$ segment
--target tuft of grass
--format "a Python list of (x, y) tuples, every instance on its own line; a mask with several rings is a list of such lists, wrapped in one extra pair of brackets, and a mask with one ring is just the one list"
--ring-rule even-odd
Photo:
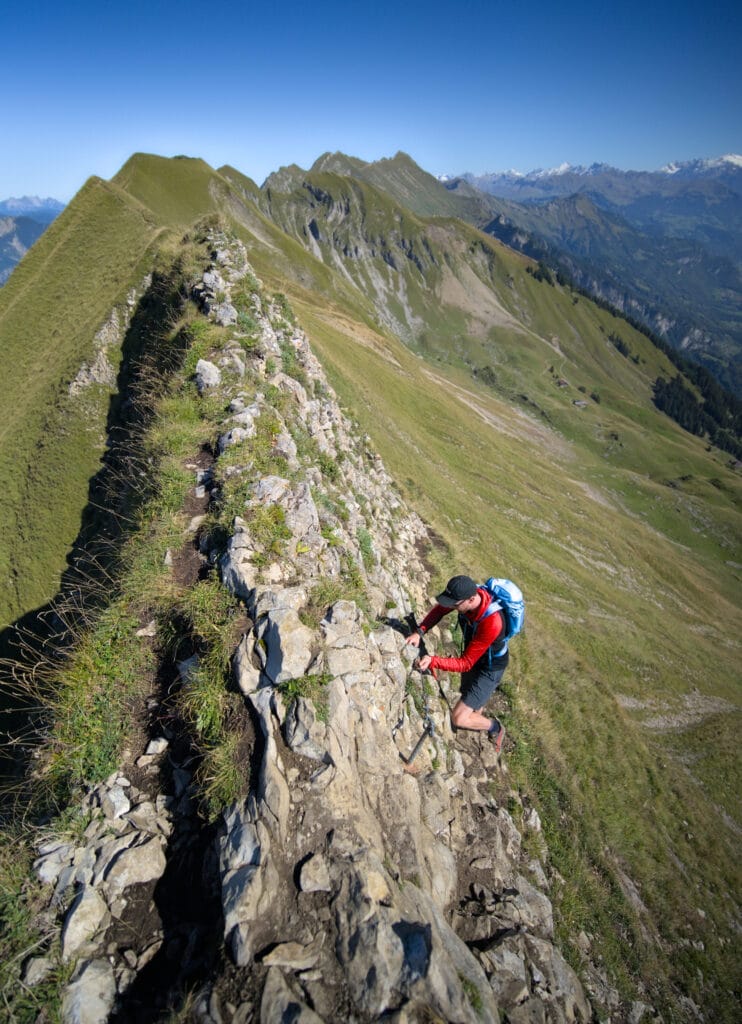
[(237, 600), (222, 587), (218, 579), (212, 577), (195, 584), (182, 594), (171, 610), (172, 635), (171, 646), (174, 652), (181, 645), (198, 653), (199, 664), (177, 694), (175, 702), (200, 759), (196, 774), (203, 806), (208, 819), (213, 820), (223, 808), (245, 793), (249, 782), (249, 771), (245, 762), (244, 735), (244, 706), (241, 696), (234, 691), (231, 678), (231, 661), (241, 628), (240, 609)]
[(219, 738), (228, 702), (228, 696), (223, 675), (212, 671), (208, 667), (200, 666), (191, 673), (187, 682), (181, 692), (178, 703), (184, 718), (194, 731), (198, 740), (209, 745)]
[(295, 326), (296, 322), (295, 316), (288, 299), (284, 293), (280, 292), (274, 295), (272, 300), (274, 305), (278, 308), (279, 314), (290, 326)]
[(40, 777), (57, 798), (64, 798), (74, 784), (100, 782), (117, 767), (123, 742), (131, 727), (131, 715), (135, 702), (149, 682), (154, 665), (152, 650), (135, 635), (139, 623), (119, 601), (105, 609), (90, 630), (81, 636), (69, 659), (61, 668), (54, 690), (49, 699), (49, 714), (52, 724), (40, 769)]
[[(48, 895), (32, 876), (31, 867), (33, 857), (30, 847), (23, 836), (6, 833), (0, 839), (0, 1004), (4, 1009), (3, 1018), (16, 1024), (33, 1024), (40, 1019), (58, 1020), (61, 1014), (61, 994), (70, 979), (75, 964), (62, 965), (58, 947), (52, 944), (52, 932), (45, 930), (41, 913), (48, 903)], [(21, 982), (22, 972), (28, 959), (35, 956), (48, 956), (52, 963), (50, 974), (32, 989)]]
[(463, 991), (473, 1010), (479, 1015), (483, 1013), (484, 1006), (481, 994), (477, 985), (470, 979), (459, 972), (459, 979)]
[(249, 525), (252, 535), (263, 548), (265, 553), (279, 556), (284, 553), (286, 541), (290, 539), (292, 535), (290, 530), (285, 521), (285, 513), (283, 507), (278, 504), (249, 509), (244, 514), (246, 521)]
[(235, 634), (235, 621), (239, 611), (237, 599), (224, 588), (216, 577), (210, 577), (190, 587), (179, 599), (176, 606), (177, 613), (185, 617), (189, 623), (192, 636), (198, 638), (199, 644), (207, 649), (202, 659), (215, 671), (227, 672), (237, 638)]
[(371, 570), (375, 563), (372, 537), (368, 530), (363, 527), (357, 527), (356, 536), (364, 565), (367, 571)]
[(206, 749), (198, 773), (198, 778), (209, 817), (213, 821), (224, 808), (233, 803), (247, 792), (250, 780), (249, 765), (245, 761), (242, 751), (243, 739), (241, 732), (234, 730), (222, 734), (218, 742)]
[(320, 623), (328, 611), (329, 607), (344, 596), (343, 584), (337, 579), (326, 578), (319, 581), (310, 591), (307, 604), (300, 613), (301, 620), (311, 628), (315, 629), (319, 628)]
[(317, 675), (308, 675), (288, 680), (279, 685), (279, 689), (289, 700), (289, 706), (299, 697), (311, 700), (314, 706), (317, 719), (327, 725), (329, 718), (329, 707), (326, 689), (332, 678), (329, 674), (319, 674)]

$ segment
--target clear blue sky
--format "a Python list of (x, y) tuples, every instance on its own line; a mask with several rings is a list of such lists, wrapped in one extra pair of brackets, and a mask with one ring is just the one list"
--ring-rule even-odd
[(31, 0), (4, 16), (1, 35), (0, 84), (2, 91), (0, 198), (36, 193), (68, 200), (91, 173), (110, 178), (133, 151), (200, 156), (214, 166), (230, 163), (260, 183), (270, 171), (290, 162), (307, 168), (324, 150), (339, 150), (371, 161), (403, 149), (432, 174), (533, 168), (601, 161), (626, 169), (655, 169), (670, 161), (742, 151), (742, 20), (739, 3), (654, 0), (603, 2), (384, 0), (363, 4), (322, 0), (205, 3), (182, 0), (77, 1), (74, 5)]

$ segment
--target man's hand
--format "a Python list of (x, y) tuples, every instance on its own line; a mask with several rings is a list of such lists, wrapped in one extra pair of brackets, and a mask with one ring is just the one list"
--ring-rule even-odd
[(429, 655), (424, 655), (423, 657), (417, 658), (413, 664), (413, 666), (422, 672), (426, 671), (429, 667), (432, 660), (432, 657)]
[(405, 640), (405, 644), (410, 645), (417, 647), (419, 646), (421, 641), (421, 637), (419, 633), (413, 631)]

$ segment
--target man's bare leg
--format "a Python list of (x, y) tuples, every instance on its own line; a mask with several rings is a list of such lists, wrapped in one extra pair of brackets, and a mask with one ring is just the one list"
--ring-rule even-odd
[(476, 710), (470, 708), (460, 699), (453, 709), (451, 714), (453, 725), (458, 728), (476, 731), (489, 731), (492, 724), (493, 720), (487, 717), (482, 714), (483, 708)]

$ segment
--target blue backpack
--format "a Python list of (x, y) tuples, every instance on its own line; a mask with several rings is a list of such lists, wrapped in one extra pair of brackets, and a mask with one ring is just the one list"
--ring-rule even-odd
[[(492, 667), (492, 659), (503, 656), (508, 651), (508, 641), (522, 631), (525, 615), (525, 607), (522, 593), (518, 586), (508, 579), (491, 577), (480, 586), (491, 595), (492, 600), (480, 622), (498, 611), (502, 612), (504, 623), (504, 632), (487, 651), (488, 665)], [(473, 636), (479, 623), (474, 624), (460, 615), (459, 619), (465, 646)]]
[(505, 627), (505, 634), (498, 638), (498, 643), (504, 643), (521, 632), (524, 624), (525, 612), (525, 607), (523, 595), (519, 587), (508, 579), (490, 577), (482, 586), (491, 595), (493, 599), (484, 615), (483, 619), (497, 611), (502, 611)]

